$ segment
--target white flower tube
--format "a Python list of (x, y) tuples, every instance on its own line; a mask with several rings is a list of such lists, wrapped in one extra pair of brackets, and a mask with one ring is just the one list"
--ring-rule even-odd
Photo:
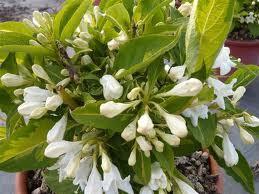
[(159, 163), (157, 162), (156, 162), (152, 164), (151, 169), (151, 178), (149, 183), (148, 186), (154, 191), (161, 189), (166, 189), (167, 185), (167, 178), (165, 174), (161, 168)]
[(163, 93), (157, 95), (157, 97), (161, 97), (176, 96), (187, 97), (196, 96), (202, 90), (203, 86), (202, 82), (199, 80), (195, 78), (191, 78), (191, 79), (184, 81), (176, 85), (174, 88), (167, 92)]
[(47, 157), (52, 158), (56, 158), (62, 155), (63, 154), (73, 152), (79, 152), (82, 148), (81, 142), (71, 142), (62, 140), (62, 141), (53, 142), (49, 144), (45, 150), (44, 155)]
[(129, 166), (134, 166), (136, 163), (136, 147), (134, 147), (128, 159), (128, 162)]
[(175, 177), (174, 178), (174, 179), (178, 185), (179, 189), (180, 189), (181, 193), (188, 194), (198, 194), (192, 187), (185, 182)]
[(223, 145), (224, 159), (226, 163), (227, 166), (230, 167), (231, 167), (237, 164), (239, 160), (239, 157), (237, 152), (236, 151), (234, 146), (230, 140), (227, 133), (224, 133), (223, 136)]
[(30, 87), (28, 87), (24, 89), (24, 101), (27, 102), (44, 102), (48, 99), (47, 98), (52, 96), (53, 94), (48, 90), (42, 89), (38, 87), (34, 86)]
[(90, 175), (88, 179), (88, 181), (84, 191), (84, 194), (103, 194), (102, 183), (101, 176), (96, 167), (96, 164), (94, 164)]
[(52, 96), (47, 98), (46, 101), (45, 107), (49, 110), (53, 111), (57, 111), (56, 110), (59, 106), (63, 104), (63, 99), (58, 95), (54, 95)]
[(165, 67), (164, 68), (169, 77), (172, 81), (176, 81), (182, 78), (183, 78), (186, 68), (186, 66), (184, 65), (180, 66), (170, 67), (170, 65), (165, 65)]
[(172, 146), (179, 146), (180, 144), (180, 138), (177, 136), (172, 134), (168, 134), (161, 131), (157, 129), (156, 131), (159, 136), (167, 143)]
[(42, 108), (44, 107), (44, 103), (40, 102), (25, 102), (19, 106), (18, 109), (19, 114), (23, 115), (24, 116), (30, 116), (35, 109)]
[(47, 136), (47, 142), (50, 143), (57, 141), (59, 141), (63, 139), (64, 138), (65, 130), (66, 132), (67, 122), (67, 115), (65, 114), (52, 128), (48, 133)]
[(32, 66), (33, 73), (38, 77), (45, 80), (50, 83), (52, 83), (52, 82), (46, 71), (44, 70), (42, 66), (35, 64)]
[(152, 138), (154, 139), (151, 139), (152, 144), (154, 145), (157, 152), (163, 152), (164, 148), (164, 143), (160, 141), (156, 138)]
[(4, 74), (1, 78), (1, 81), (4, 86), (9, 87), (17, 87), (30, 83), (29, 81), (24, 79), (22, 76), (8, 73)]
[(76, 154), (69, 162), (65, 169), (64, 169), (66, 173), (66, 177), (73, 178), (76, 176), (76, 173), (79, 168), (80, 164), (81, 157), (80, 154)]
[(33, 14), (33, 24), (38, 27), (45, 27), (45, 23), (46, 21), (42, 14), (38, 11), (34, 11)]
[(35, 108), (31, 113), (29, 117), (33, 119), (38, 119), (42, 117), (46, 114), (48, 110), (44, 107), (37, 107), (39, 108)]
[(108, 118), (112, 118), (120, 114), (129, 108), (135, 105), (137, 103), (135, 102), (126, 104), (124, 103), (116, 103), (112, 101), (108, 101), (110, 102), (107, 102), (103, 104), (101, 104), (100, 109), (100, 114)]
[(111, 75), (104, 75), (100, 80), (100, 82), (103, 87), (103, 94), (106, 100), (109, 100), (118, 99), (122, 96), (123, 92), (123, 88), (117, 80)]
[(241, 86), (239, 87), (238, 87), (234, 93), (232, 103), (235, 104), (243, 97), (246, 91), (246, 88), (242, 86)]
[(133, 100), (137, 99), (138, 96), (141, 90), (142, 90), (141, 87), (135, 87), (137, 88), (133, 88), (127, 95), (127, 98), (132, 101)]
[(154, 194), (153, 190), (148, 186), (145, 186), (141, 188), (140, 193), (141, 194)]
[(144, 135), (147, 135), (152, 137), (155, 136), (154, 125), (152, 120), (149, 115), (147, 111), (145, 111), (145, 113), (139, 118), (138, 122), (138, 126), (137, 130), (139, 134), (140, 133)]
[(137, 121), (136, 119), (130, 123), (123, 131), (121, 134), (121, 137), (127, 141), (128, 142), (134, 140), (136, 137), (137, 125)]
[(110, 160), (110, 159), (105, 152), (102, 152), (102, 165), (101, 163), (102, 170), (106, 173), (110, 171), (111, 169), (112, 164)]
[(137, 142), (140, 147), (141, 150), (145, 152), (146, 151), (151, 151), (152, 149), (152, 145), (142, 136), (138, 136), (136, 139)]
[(182, 15), (186, 17), (189, 16), (190, 16), (192, 10), (192, 6), (193, 7), (191, 3), (187, 2), (183, 4), (178, 8), (178, 10)]
[(244, 129), (245, 128), (240, 127), (240, 137), (244, 144), (254, 144), (255, 141), (253, 137), (249, 132)]

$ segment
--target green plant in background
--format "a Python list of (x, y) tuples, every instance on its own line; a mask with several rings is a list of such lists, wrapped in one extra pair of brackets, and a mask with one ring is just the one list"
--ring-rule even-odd
[[(1, 128), (0, 159), (0, 170), (11, 172), (23, 171), (41, 168), (48, 168), (44, 176), (51, 189), (57, 193), (72, 193), (76, 191), (87, 194), (98, 193), (139, 193), (144, 194), (156, 192), (167, 193), (172, 190), (176, 193), (196, 193), (186, 180), (175, 168), (174, 157), (190, 154), (196, 150), (209, 149), (223, 168), (252, 194), (255, 193), (252, 173), (248, 164), (240, 152), (236, 151), (228, 136), (230, 128), (235, 125), (240, 129), (240, 137), (246, 145), (254, 143), (254, 137), (258, 137), (259, 119), (238, 108), (238, 102), (245, 92), (245, 88), (259, 73), (258, 66), (244, 66), (236, 61), (231, 60), (227, 49), (222, 47), (231, 27), (234, 10), (235, 0), (195, 0), (190, 13), (190, 3), (178, 10), (172, 0), (143, 0), (139, 1), (129, 0), (102, 0), (99, 6), (93, 6), (90, 0), (74, 0), (65, 2), (62, 9), (56, 14), (52, 16), (45, 12), (34, 11), (32, 21), (26, 19), (22, 22), (6, 22), (0, 24), (0, 50), (2, 61), (1, 67), (0, 108), (7, 114), (6, 127)], [(238, 69), (224, 84), (214, 73), (215, 68), (221, 68), (221, 75), (226, 75), (236, 64)]]
[(234, 39), (242, 39), (240, 40), (247, 39), (257, 39), (259, 36), (259, 1), (255, 0), (238, 0), (236, 5), (233, 26), (233, 30), (230, 37)]

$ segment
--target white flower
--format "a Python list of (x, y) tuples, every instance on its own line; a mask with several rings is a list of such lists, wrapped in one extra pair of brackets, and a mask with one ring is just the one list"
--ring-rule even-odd
[(244, 144), (254, 144), (255, 141), (253, 137), (250, 133), (240, 126), (239, 129), (240, 127), (240, 137)]
[(146, 151), (151, 151), (152, 149), (152, 145), (142, 136), (138, 136), (136, 139), (137, 142), (140, 147), (141, 150), (145, 152)]
[(45, 107), (49, 110), (53, 111), (57, 111), (56, 110), (59, 106), (63, 104), (63, 99), (58, 95), (54, 95), (52, 96), (47, 98), (46, 101)]
[(29, 82), (30, 84), (30, 82), (22, 77), (23, 76), (8, 73), (4, 74), (1, 78), (1, 81), (4, 86), (9, 87), (17, 87), (28, 84)]
[(89, 47), (89, 46), (88, 42), (80, 38), (75, 38), (77, 39), (73, 40), (73, 44), (77, 47), (81, 49), (85, 49)]
[(102, 152), (102, 165), (101, 163), (102, 170), (106, 173), (110, 171), (111, 169), (112, 164), (110, 160), (110, 159), (105, 152)]
[(44, 154), (45, 154), (46, 157), (53, 158), (57, 158), (62, 155), (66, 153), (74, 153), (78, 152), (83, 149), (82, 148), (81, 142), (72, 142), (61, 140), (62, 141), (58, 141), (50, 143), (45, 150)]
[(183, 78), (186, 68), (186, 66), (184, 65), (180, 66), (172, 67), (168, 65), (164, 65), (166, 66), (164, 68), (166, 72), (172, 81), (176, 81), (181, 79), (182, 78)]
[(99, 173), (95, 163), (94, 164), (92, 170), (88, 179), (88, 181), (84, 191), (84, 194), (103, 194), (102, 183), (101, 177), (100, 173)]
[(147, 135), (151, 137), (155, 136), (154, 124), (153, 124), (152, 120), (149, 115), (147, 111), (145, 111), (145, 113), (140, 117), (138, 121), (138, 125), (137, 132), (143, 134), (143, 135)]
[(238, 87), (234, 93), (232, 102), (234, 105), (242, 98), (246, 91), (246, 88), (242, 86), (241, 86), (239, 87)]
[(111, 75), (104, 75), (100, 80), (100, 82), (103, 87), (103, 94), (106, 100), (109, 100), (118, 99), (122, 96), (123, 92), (123, 88), (117, 80)]
[(47, 98), (52, 96), (52, 93), (48, 90), (42, 89), (38, 87), (34, 86), (30, 87), (28, 87), (24, 89), (24, 101), (27, 102), (44, 102), (48, 99)]
[(153, 190), (148, 186), (145, 186), (141, 188), (140, 193), (141, 194), (154, 194)]
[(74, 178), (73, 183), (75, 185), (80, 185), (82, 191), (83, 190), (84, 190), (87, 184), (89, 175), (90, 175), (93, 163), (93, 159), (91, 157), (87, 157), (82, 159), (81, 160), (79, 166), (79, 167), (75, 176), (75, 180)]
[(137, 121), (136, 119), (130, 123), (123, 131), (121, 134), (121, 137), (127, 141), (128, 142), (134, 140), (136, 137), (137, 125)]
[(231, 167), (237, 164), (239, 160), (239, 157), (237, 152), (236, 151), (234, 146), (230, 140), (227, 133), (224, 133), (223, 136), (223, 145), (224, 159), (226, 163), (227, 166), (230, 167)]
[(220, 75), (224, 75), (228, 74), (231, 70), (231, 68), (236, 66), (237, 65), (233, 62), (231, 60), (229, 54), (230, 56), (230, 49), (228, 47), (224, 47), (224, 45), (221, 50), (214, 63), (213, 67), (214, 69), (216, 68), (220, 68)]
[(64, 170), (66, 174), (66, 177), (73, 178), (76, 176), (76, 173), (79, 168), (80, 164), (81, 156), (80, 154), (75, 154), (70, 160), (67, 165), (65, 169)]
[(249, 118), (249, 122), (245, 124), (248, 126), (253, 127), (258, 127), (259, 125), (259, 118), (258, 118), (254, 116), (250, 116)]
[(46, 36), (42, 33), (38, 33), (40, 34), (37, 34), (37, 39), (41, 44), (45, 44), (49, 43), (49, 41)]
[(223, 126), (224, 129), (228, 130), (232, 127), (234, 126), (234, 120), (232, 119), (223, 119), (218, 122)]
[(156, 104), (156, 107), (161, 115), (162, 116), (163, 116), (172, 134), (173, 134), (181, 138), (183, 138), (187, 136), (188, 134), (188, 132), (185, 119), (181, 116), (180, 115), (176, 115), (170, 114), (163, 110), (160, 106)]
[(169, 91), (165, 93), (162, 93), (156, 96), (160, 97), (177, 96), (186, 97), (195, 96), (202, 90), (203, 86), (202, 82), (199, 80), (195, 78), (191, 78), (191, 79), (184, 81), (178, 84), (172, 89)]
[(112, 50), (110, 51), (118, 49), (121, 44), (125, 43), (128, 39), (128, 37), (126, 33), (122, 31), (119, 33), (119, 36), (113, 39), (107, 43), (109, 50)]
[(69, 47), (69, 45), (66, 49), (66, 52), (69, 58), (73, 58), (76, 54), (76, 52), (74, 48), (73, 47)]
[(108, 173), (106, 172), (104, 172), (103, 189), (107, 194), (109, 193), (114, 194), (119, 194), (119, 189), (129, 194), (134, 194), (133, 190), (130, 184), (130, 176), (129, 176), (124, 179), (123, 180), (118, 169), (114, 164), (112, 164), (111, 169)]
[(70, 77), (66, 78), (62, 80), (56, 84), (56, 87), (62, 86), (64, 88), (65, 87), (70, 83), (71, 79), (69, 78)]
[(182, 114), (186, 117), (191, 118), (191, 123), (192, 121), (193, 126), (197, 127), (198, 124), (198, 120), (199, 118), (206, 119), (208, 118), (208, 106), (204, 105), (197, 105), (199, 106), (195, 106), (190, 108), (185, 109)]
[(172, 146), (176, 146), (180, 145), (180, 138), (175, 135), (171, 134), (168, 134), (161, 131), (157, 129), (156, 131), (159, 136), (167, 143)]
[(49, 110), (44, 107), (38, 107), (34, 109), (33, 109), (30, 115), (30, 118), (34, 119), (38, 119), (42, 117), (47, 113), (47, 112)]
[(216, 79), (210, 77), (208, 80), (209, 87), (213, 87), (214, 89), (214, 94), (218, 97), (212, 102), (216, 102), (221, 109), (225, 110), (225, 104), (224, 97), (233, 96), (234, 94), (234, 93), (233, 89), (232, 89), (234, 85), (237, 81), (237, 79), (233, 79), (230, 84), (226, 84)]
[(174, 178), (174, 179), (176, 182), (181, 192), (181, 193), (186, 194), (198, 194), (192, 187), (185, 182), (175, 177)]
[(134, 166), (136, 163), (136, 147), (134, 147), (128, 159), (128, 162), (129, 166)]
[(94, 6), (93, 10), (96, 22), (97, 24), (101, 15), (102, 17), (101, 8), (100, 10), (99, 6)]
[(152, 164), (151, 169), (151, 178), (149, 184), (148, 184), (150, 188), (154, 191), (158, 190), (159, 189), (166, 189), (167, 185), (167, 178), (160, 166), (161, 165), (157, 162), (156, 162)]
[(183, 4), (178, 8), (178, 9), (181, 14), (186, 17), (189, 16), (190, 16), (192, 9), (192, 4), (188, 2), (187, 2)]
[(152, 138), (154, 139), (151, 139), (152, 144), (154, 145), (157, 152), (163, 152), (164, 148), (164, 143), (160, 141), (156, 138)]
[(35, 75), (40, 78), (45, 80), (50, 83), (52, 83), (50, 78), (49, 77), (47, 73), (43, 68), (42, 66), (36, 64), (32, 66), (32, 70)]
[(135, 87), (137, 88), (133, 88), (127, 95), (127, 98), (132, 101), (133, 100), (137, 99), (138, 96), (142, 89), (140, 88), (142, 87)]
[(116, 103), (112, 101), (110, 101), (102, 104), (101, 103), (100, 110), (100, 114), (108, 118), (112, 118), (120, 114), (129, 108), (135, 105), (137, 103), (135, 102), (125, 104), (127, 103)]
[(34, 110), (36, 110), (40, 108), (44, 108), (44, 104), (45, 105), (43, 102), (25, 102), (19, 106), (18, 109), (19, 114), (23, 115), (24, 116), (30, 116)]
[(83, 65), (87, 65), (93, 63), (93, 62), (90, 56), (88, 55), (84, 55), (81, 59), (81, 64)]
[(46, 21), (42, 14), (38, 11), (34, 11), (33, 14), (33, 24), (37, 27), (45, 27), (46, 25)]
[(67, 122), (67, 115), (65, 114), (52, 128), (48, 133), (47, 136), (47, 142), (49, 143), (62, 140), (64, 138), (65, 130), (66, 132)]

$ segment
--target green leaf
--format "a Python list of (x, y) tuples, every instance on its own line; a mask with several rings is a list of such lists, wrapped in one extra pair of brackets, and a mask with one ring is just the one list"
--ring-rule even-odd
[(13, 106), (12, 99), (8, 92), (2, 88), (0, 88), (0, 108), (3, 112), (7, 113), (9, 112), (11, 107)]
[(190, 136), (189, 136), (186, 138), (181, 139), (181, 143), (179, 147), (175, 147), (174, 150), (173, 148), (175, 156), (179, 157), (183, 156), (190, 155), (198, 150), (201, 150), (202, 149), (201, 144), (192, 137)]
[(78, 8), (74, 13), (65, 26), (61, 34), (61, 41), (65, 41), (67, 39), (71, 38), (76, 29), (79, 25), (88, 8), (90, 4), (91, 3), (87, 0), (83, 0), (79, 7)]
[(81, 2), (80, 0), (72, 0), (70, 1), (66, 1), (63, 8), (59, 11), (55, 17), (54, 22), (54, 34), (56, 39), (58, 39), (60, 36), (64, 28), (74, 13), (77, 9)]
[(27, 45), (29, 44), (29, 40), (30, 40), (33, 38), (30, 36), (15, 32), (1, 31), (0, 32), (0, 46), (9, 45)]
[(99, 5), (100, 9), (104, 11), (105, 10), (106, 10), (110, 7), (116, 4), (121, 2), (121, 0), (101, 0)]
[(17, 68), (17, 64), (16, 60), (15, 53), (9, 53), (7, 57), (3, 63), (1, 64), (0, 69), (0, 76), (3, 75), (3, 74), (9, 72), (7, 73), (17, 74), (18, 70)]
[(129, 74), (132, 74), (142, 69), (147, 67), (155, 60), (166, 52), (173, 48), (176, 44), (178, 40), (179, 36), (179, 34), (175, 35), (177, 36), (157, 35), (148, 35), (137, 38), (130, 41), (122, 45), (116, 58), (115, 61), (114, 67), (117, 69), (126, 69), (126, 71), (125, 72), (121, 74), (121, 77), (125, 76)]
[(192, 104), (193, 100), (193, 97), (183, 97), (173, 96), (169, 98), (162, 103), (160, 105), (168, 111), (169, 113), (174, 114), (179, 114), (181, 113)]
[(159, 162), (162, 168), (165, 169), (166, 169), (167, 173), (172, 177), (174, 173), (174, 154), (172, 148), (167, 144), (165, 144), (164, 149), (164, 151), (162, 153), (158, 152), (155, 150), (152, 151), (154, 154), (156, 158)]
[(155, 61), (149, 66), (148, 71), (148, 76), (147, 74), (148, 82), (148, 89), (149, 87), (148, 96), (151, 93), (156, 83), (158, 78), (162, 71), (163, 71), (164, 67), (163, 63), (161, 63), (161, 60), (157, 60)]
[(225, 169), (226, 173), (233, 178), (234, 178), (234, 180), (241, 184), (250, 194), (257, 194), (255, 193), (254, 184), (254, 177), (251, 169), (248, 163), (245, 158), (241, 153), (242, 152), (237, 151), (239, 156), (239, 160), (238, 164), (232, 167), (230, 167), (226, 166), (224, 159), (220, 158), (215, 154), (214, 153), (214, 157), (221, 167)]
[(202, 90), (198, 95), (197, 98), (198, 96), (198, 101), (200, 104), (204, 104), (208, 102), (210, 102), (214, 100), (214, 90), (213, 88), (209, 88), (206, 84), (206, 86), (204, 86)]
[(207, 72), (210, 72), (212, 66), (218, 53), (222, 46), (229, 32), (231, 26), (234, 9), (235, 0), (195, 0), (193, 4), (193, 8), (194, 10), (191, 15), (187, 29), (186, 38), (186, 60), (185, 64), (187, 67), (190, 73), (196, 72), (202, 68), (203, 63), (207, 64), (206, 65)]
[(259, 36), (259, 24), (254, 23), (256, 24), (250, 24), (252, 23), (248, 24), (248, 28), (250, 32), (253, 36), (255, 38)]
[(131, 25), (130, 24), (130, 18), (129, 14), (127, 10), (122, 3), (118, 3), (108, 8), (106, 12), (105, 12), (107, 19), (111, 22), (116, 26), (122, 30), (126, 33), (128, 33), (128, 30)]
[[(78, 190), (78, 186), (75, 186), (72, 181), (73, 180), (67, 179), (66, 179), (61, 182), (59, 182), (59, 175), (57, 171), (48, 171), (43, 174), (44, 179), (51, 190), (57, 194), (73, 194)], [(80, 189), (78, 193), (79, 194), (81, 194), (82, 193)]]
[(7, 45), (3, 46), (0, 46), (0, 52), (22, 52), (38, 56), (46, 56), (55, 57), (55, 55), (54, 51), (48, 49), (41, 46), (22, 45), (21, 45)]
[(199, 119), (198, 125), (199, 126), (195, 127), (190, 123), (192, 122), (187, 122), (187, 126), (188, 128), (192, 133), (195, 139), (201, 143), (203, 148), (207, 148), (211, 145), (213, 144), (216, 134), (217, 122), (217, 118), (215, 114), (211, 115), (210, 113), (208, 119)]
[(244, 87), (250, 84), (259, 74), (259, 67), (255, 65), (242, 65), (244, 66), (240, 66), (226, 81), (226, 83), (230, 83), (232, 80), (236, 78), (237, 80), (237, 81), (233, 88), (234, 90), (238, 88), (240, 86), (244, 86)]
[(30, 36), (32, 37), (34, 33), (32, 29), (22, 22), (10, 21), (6, 22), (0, 23), (0, 31), (13, 32), (14, 32), (25, 35)]
[(113, 118), (108, 118), (100, 114), (100, 103), (91, 103), (93, 104), (88, 104), (83, 107), (78, 108), (72, 112), (72, 116), (75, 120), (77, 123), (82, 124), (92, 127), (103, 129), (109, 129), (117, 132), (121, 132), (130, 122), (134, 118), (135, 114), (131, 114), (123, 113)]
[(49, 119), (43, 119), (35, 121), (31, 121), (27, 126), (23, 127), (18, 130), (11, 136), (9, 140), (4, 140), (0, 142), (0, 170), (11, 172), (23, 171), (46, 167), (53, 164), (53, 160), (48, 160), (50, 159), (45, 158), (44, 153), (45, 148), (47, 144), (46, 141), (46, 137), (49, 130), (55, 124)]
[(134, 167), (134, 170), (139, 180), (141, 180), (144, 185), (147, 185), (149, 183), (151, 176), (151, 161), (150, 157), (146, 157), (142, 151), (138, 151), (137, 154), (136, 163)]
[(130, 18), (133, 14), (133, 9), (135, 5), (134, 4), (134, 0), (122, 0), (122, 1), (130, 16)]
[(6, 128), (1, 126), (0, 127), (0, 141), (6, 138)]

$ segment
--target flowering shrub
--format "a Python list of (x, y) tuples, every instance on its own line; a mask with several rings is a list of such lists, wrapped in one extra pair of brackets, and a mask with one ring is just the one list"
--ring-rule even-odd
[[(90, 0), (75, 0), (65, 2), (60, 12), (52, 16), (45, 12), (34, 11), (32, 21), (27, 19), (22, 22), (8, 22), (0, 24), (0, 50), (3, 61), (1, 67), (0, 108), (7, 114), (6, 127), (0, 129), (6, 133), (0, 143), (0, 170), (12, 172), (23, 171), (41, 168), (48, 168), (44, 176), (51, 189), (57, 193), (83, 192), (87, 194), (116, 193), (122, 192), (147, 194), (156, 192), (168, 193), (172, 190), (176, 193), (192, 194), (196, 193), (192, 187), (175, 167), (174, 157), (190, 154), (197, 150), (208, 149), (222, 167), (251, 193), (255, 193), (253, 183), (253, 176), (248, 164), (240, 152), (236, 151), (228, 136), (231, 127), (235, 125), (239, 128), (241, 140), (246, 144), (254, 144), (254, 137), (258, 136), (259, 119), (238, 107), (238, 102), (245, 93), (245, 88), (259, 73), (258, 66), (244, 66), (229, 56), (229, 49), (222, 45), (230, 29), (234, 10), (234, 0), (218, 0), (216, 5), (213, 1), (194, 1), (192, 10), (189, 3), (177, 9), (171, 0), (114, 1), (102, 0), (99, 6), (93, 6)], [(234, 65), (238, 70), (223, 83), (218, 78), (228, 73)], [(213, 74), (219, 67), (220, 75)]]
[(234, 28), (231, 37), (235, 39), (254, 39), (258, 38), (259, 34), (259, 1), (257, 0), (240, 0), (236, 5), (236, 14), (234, 18)]

